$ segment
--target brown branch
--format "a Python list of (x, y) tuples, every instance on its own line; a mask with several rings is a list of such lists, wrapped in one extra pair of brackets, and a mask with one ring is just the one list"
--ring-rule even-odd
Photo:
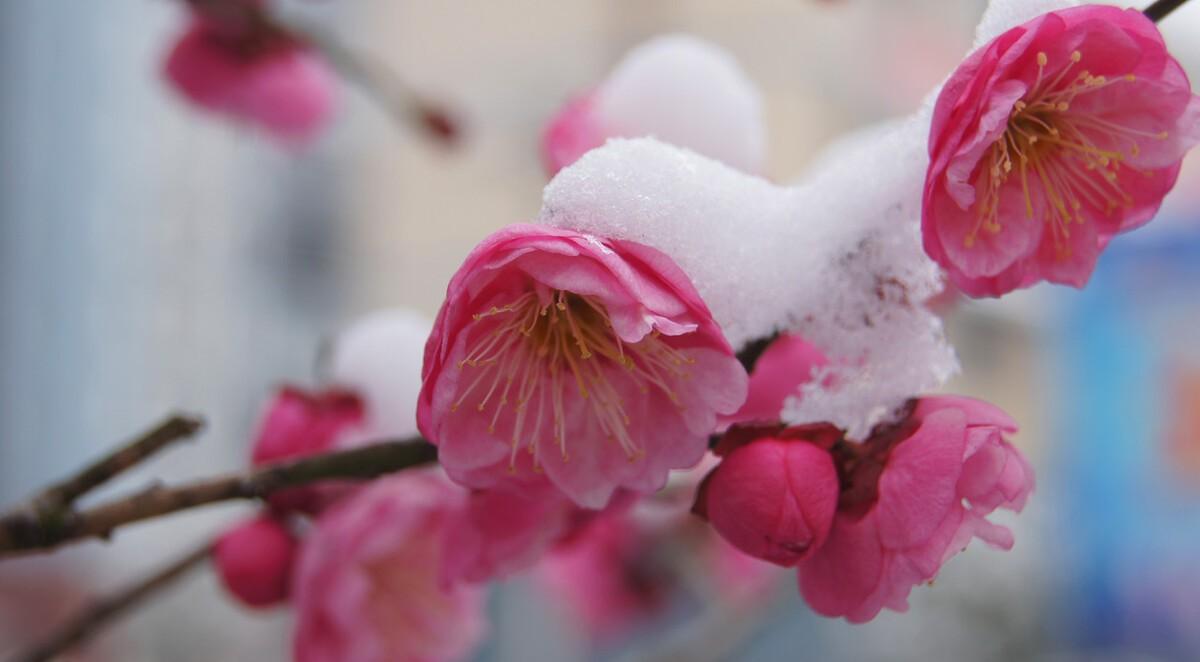
[(1164, 18), (1187, 2), (1187, 0), (1157, 0), (1148, 7), (1143, 13), (1151, 20), (1155, 22), (1159, 22)]
[(10, 662), (48, 662), (84, 642), (115, 619), (143, 600), (180, 578), (209, 558), (213, 544), (207, 541), (201, 546), (196, 548), (174, 562), (132, 585), (112, 595), (98, 599), (40, 642), (13, 657)]
[(22, 512), (0, 519), (0, 558), (30, 551), (51, 549), (67, 542), (96, 537), (107, 538), (115, 529), (130, 523), (212, 503), (241, 499), (262, 499), (277, 491), (327, 480), (361, 480), (436, 461), (436, 448), (423, 440), (387, 442), (364, 447), (321, 454), (268, 466), (248, 472), (210, 478), (174, 487), (152, 486), (134, 494), (79, 511), (69, 511), (47, 519), (34, 513)]
[(409, 122), (417, 126), (422, 132), (446, 145), (452, 145), (458, 136), (459, 128), (448, 112), (422, 97), (414, 90), (390, 67), (379, 60), (350, 50), (335, 38), (291, 27), (291, 31), (316, 47), (345, 79), (355, 82), (387, 112), (399, 121)]
[(46, 517), (51, 517), (56, 513), (72, 505), (77, 499), (93, 489), (105, 483), (117, 475), (133, 467), (175, 442), (192, 436), (204, 426), (200, 418), (177, 414), (169, 417), (151, 429), (89, 465), (72, 476), (46, 488), (32, 498), (24, 508)]

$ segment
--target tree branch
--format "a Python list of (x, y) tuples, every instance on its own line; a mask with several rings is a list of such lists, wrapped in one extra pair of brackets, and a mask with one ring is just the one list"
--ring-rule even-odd
[[(196, 417), (176, 414), (169, 417), (151, 429), (89, 465), (72, 476), (46, 488), (32, 498), (23, 508), (50, 518), (57, 512), (72, 505), (78, 498), (123, 472), (135, 466), (175, 442), (192, 436), (203, 427), (203, 421)], [(17, 514), (9, 513), (5, 518)]]
[(154, 485), (139, 492), (85, 510), (57, 513), (50, 517), (24, 511), (0, 518), (0, 558), (30, 551), (51, 549), (67, 542), (96, 537), (106, 538), (117, 528), (130, 523), (216, 502), (239, 499), (262, 499), (280, 490), (327, 480), (361, 480), (436, 461), (436, 447), (420, 439), (405, 441), (387, 442), (364, 447), (321, 454), (268, 466), (248, 472), (216, 477), (173, 487)]
[(136, 583), (112, 595), (98, 599), (61, 627), (57, 629), (39, 643), (12, 658), (10, 662), (47, 662), (87, 640), (111, 621), (156, 592), (180, 578), (209, 558), (213, 544), (207, 541), (201, 546), (196, 548), (174, 562)]
[(446, 145), (452, 145), (459, 135), (459, 127), (448, 112), (420, 96), (390, 67), (378, 60), (361, 53), (355, 53), (332, 37), (290, 26), (289, 29), (316, 47), (345, 79), (355, 82), (381, 107), (395, 119), (402, 122), (410, 122), (418, 127), (427, 135)]
[(1152, 21), (1158, 22), (1187, 2), (1187, 0), (1157, 0), (1142, 12)]

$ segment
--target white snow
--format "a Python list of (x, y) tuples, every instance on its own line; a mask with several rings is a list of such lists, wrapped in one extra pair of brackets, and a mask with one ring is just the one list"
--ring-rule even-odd
[[(944, 337), (941, 320), (922, 304), (942, 289), (938, 269), (921, 249), (919, 225), (931, 110), (936, 90), (913, 116), (867, 129), (834, 144), (805, 178), (792, 187), (778, 186), (698, 154), (702, 145), (664, 133), (659, 136), (696, 149), (691, 151), (651, 139), (611, 140), (559, 173), (545, 189), (540, 222), (602, 236), (631, 240), (658, 248), (674, 258), (690, 276), (734, 347), (783, 329), (798, 333), (830, 356), (830, 367), (786, 404), (782, 415), (790, 423), (831, 421), (858, 439), (898, 409), (908, 398), (937, 389), (960, 368), (953, 350)], [(1077, 5), (1073, 0), (996, 0), (990, 4), (977, 31), (981, 43), (1043, 12)]]
[(813, 386), (799, 403), (791, 403), (784, 413), (790, 422), (830, 421), (847, 429), (852, 436), (862, 436), (909, 397), (936, 388), (958, 368), (953, 352), (943, 337), (940, 321), (919, 304), (940, 289), (937, 270), (920, 249), (917, 226), (925, 156), (923, 136), (915, 118), (826, 160), (825, 168), (794, 188), (777, 186), (688, 151), (650, 139), (612, 140), (563, 171), (546, 187), (540, 222), (653, 246), (671, 255), (690, 276), (734, 347), (787, 328), (819, 346), (837, 366), (828, 386)]
[(416, 406), (421, 385), (421, 374), (424, 346), (432, 326), (431, 321), (421, 313), (405, 309), (388, 309), (372, 313), (351, 324), (335, 338), (328, 360), (328, 380), (334, 385), (350, 388), (362, 397), (366, 406), (366, 425), (339, 442), (339, 446), (351, 446), (362, 443), (409, 437), (417, 434)]
[(766, 130), (760, 93), (729, 53), (710, 43), (687, 35), (666, 35), (651, 40), (630, 51), (596, 90), (595, 111), (609, 135), (616, 137), (655, 137), (665, 142), (683, 146), (747, 172), (763, 172), (766, 158)]

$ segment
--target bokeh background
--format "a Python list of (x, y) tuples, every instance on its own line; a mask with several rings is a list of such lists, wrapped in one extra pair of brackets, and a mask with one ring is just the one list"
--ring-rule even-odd
[[(374, 308), (403, 305), (434, 313), (450, 275), (477, 239), (504, 224), (535, 217), (544, 180), (536, 149), (542, 124), (567, 97), (599, 80), (629, 48), (661, 32), (695, 33), (729, 50), (763, 92), (769, 127), (770, 176), (782, 182), (797, 176), (821, 147), (845, 131), (911, 111), (969, 48), (983, 0), (648, 0), (484, 1), (347, 0), (285, 3), (291, 15), (389, 63), (407, 82), (451, 106), (466, 128), (458, 148), (447, 151), (394, 121), (351, 83), (344, 84), (337, 123), (316, 145), (302, 151), (283, 149), (255, 132), (214, 120), (179, 101), (161, 82), (158, 68), (184, 14), (175, 0), (0, 0), (0, 501), (14, 501), (175, 408), (204, 413), (210, 425), (199, 441), (165, 454), (100, 494), (111, 494), (157, 477), (173, 480), (242, 467), (255, 417), (272, 385), (312, 381), (316, 349), (333, 329)], [(915, 590), (909, 615), (886, 613), (862, 627), (809, 614), (783, 572), (777, 598), (752, 613), (698, 621), (694, 609), (676, 610), (625, 640), (596, 651), (520, 577), (499, 587), (490, 600), (495, 632), (480, 660), (697, 659), (778, 660), (1200, 660), (1200, 297), (1200, 172), (1189, 166), (1157, 222), (1115, 243), (1084, 294), (1045, 287), (996, 302), (959, 304), (947, 320), (965, 372), (948, 390), (989, 399), (1024, 425), (1017, 442), (1038, 468), (1039, 489), (1024, 515), (1010, 519), (1019, 541), (1010, 554), (973, 546), (947, 565), (934, 587)], [(52, 625), (85, 597), (120, 585), (251, 508), (229, 504), (125, 529), (109, 544), (87, 543), (55, 555), (0, 564), (0, 654)], [(106, 633), (79, 660), (270, 660), (288, 657), (288, 614), (247, 612), (225, 599), (210, 573), (200, 572)], [(1200, 77), (1200, 2), (1171, 15), (1162, 28), (1191, 75)], [(698, 633), (722, 645), (696, 648)]]

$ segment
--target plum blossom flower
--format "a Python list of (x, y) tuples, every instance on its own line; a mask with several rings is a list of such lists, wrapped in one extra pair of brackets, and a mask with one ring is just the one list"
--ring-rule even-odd
[(754, 421), (767, 422), (778, 421), (788, 399), (799, 395), (801, 386), (813, 379), (814, 371), (827, 363), (827, 359), (815, 346), (795, 334), (783, 334), (771, 342), (755, 363), (749, 378), (747, 397), (742, 407), (734, 414), (723, 419), (731, 423), (742, 423)]
[(848, 441), (841, 430), (830, 425), (737, 427), (726, 433), (716, 451), (725, 458), (703, 482), (692, 511), (710, 520), (717, 532), (745, 553), (781, 565), (796, 565), (801, 594), (817, 613), (858, 623), (873, 619), (883, 607), (905, 612), (909, 593), (915, 585), (933, 580), (942, 565), (977, 536), (992, 546), (1008, 549), (1014, 544), (1010, 530), (986, 519), (997, 507), (1020, 511), (1033, 487), (1033, 473), (1025, 458), (1003, 438), (1017, 426), (999, 409), (975, 399), (936, 395), (911, 401), (906, 416), (898, 423), (879, 427), (862, 443)]
[(651, 40), (630, 51), (605, 80), (592, 89), (569, 100), (548, 123), (542, 136), (542, 159), (546, 172), (551, 176), (609, 138), (652, 136), (722, 161), (745, 172), (760, 173), (766, 162), (766, 132), (760, 93), (731, 56), (713, 44), (685, 35), (664, 35)]
[(217, 573), (226, 589), (245, 605), (258, 608), (273, 606), (283, 602), (289, 597), (290, 579), (297, 550), (298, 542), (284, 524), (274, 517), (265, 515), (238, 524), (220, 536), (214, 547), (213, 558)]
[[(256, 466), (333, 450), (342, 438), (362, 428), (365, 417), (363, 401), (352, 392), (335, 388), (319, 391), (308, 391), (294, 386), (284, 386), (278, 390), (264, 410), (252, 448), (252, 463)], [(278, 510), (315, 513), (346, 493), (351, 488), (345, 483), (330, 481), (324, 483), (297, 487), (276, 492), (269, 497), (270, 505)]]
[(435, 471), (413, 471), (382, 478), (321, 514), (308, 535), (299, 556), (294, 582), (295, 615), (294, 656), (298, 662), (421, 662), (459, 660), (467, 656), (480, 641), (486, 629), (483, 613), (484, 588), (475, 585), (443, 582), (439, 570), (445, 551), (447, 525), (464, 503), (466, 493)]
[[(294, 386), (283, 386), (276, 392), (263, 411), (252, 449), (252, 461), (255, 465), (416, 435), (415, 411), (420, 385), (420, 369), (424, 345), (431, 323), (425, 316), (407, 309), (379, 310), (356, 321), (339, 333), (325, 358), (328, 386), (318, 390), (308, 390)], [(312, 512), (346, 491), (343, 485), (323, 484), (283, 491), (272, 496), (271, 502), (276, 508)]]
[(873, 619), (883, 607), (904, 612), (913, 586), (933, 580), (942, 565), (976, 537), (993, 546), (1007, 550), (1014, 544), (1010, 530), (986, 519), (998, 507), (1020, 512), (1034, 485), (1033, 471), (1023, 456), (1003, 438), (1017, 428), (1005, 413), (984, 402), (963, 397), (937, 396), (916, 400), (908, 417), (898, 424), (880, 429), (861, 445), (842, 441), (831, 446), (842, 483), (837, 512), (827, 539), (797, 565), (801, 593), (812, 608), (821, 614), (860, 623)]
[[(702, 471), (692, 470), (680, 477), (674, 476), (666, 494), (602, 512), (575, 524), (539, 562), (534, 575), (549, 597), (566, 610), (585, 633), (596, 640), (607, 641), (626, 636), (665, 617), (685, 599), (719, 600), (732, 608), (742, 608), (761, 602), (775, 582), (774, 567), (735, 550), (711, 529), (688, 515), (689, 498), (672, 498), (689, 496)], [(679, 564), (677, 556), (687, 556), (689, 563)]]
[(586, 152), (603, 144), (609, 138), (605, 129), (595, 117), (595, 103), (594, 92), (588, 92), (568, 100), (544, 128), (541, 143), (541, 154), (543, 166), (548, 175), (552, 176), (560, 170), (574, 162)]
[(697, 495), (695, 512), (708, 520), (727, 541), (745, 554), (783, 566), (793, 566), (820, 546), (829, 534), (838, 500), (838, 476), (831, 456), (825, 448), (802, 439), (811, 432), (806, 428), (759, 434), (754, 430), (742, 430), (726, 435), (717, 451), (724, 459), (706, 478)]
[(522, 491), (500, 489), (476, 490), (471, 492), (465, 507), (456, 512), (454, 521), (448, 527), (448, 542), (441, 572), (446, 581), (467, 581), (478, 582), (502, 578), (531, 566), (539, 560), (548, 548), (570, 532), (587, 514), (549, 484), (539, 484)]
[(969, 56), (945, 83), (934, 108), (928, 146), (930, 159), (923, 196), (922, 235), (925, 251), (947, 271), (952, 282), (971, 296), (996, 296), (1044, 280), (1081, 287), (1088, 281), (1100, 252), (1115, 235), (1137, 228), (1152, 219), (1166, 193), (1174, 186), (1184, 153), (1200, 140), (1200, 106), (1181, 67), (1169, 53), (1155, 25), (1140, 12), (1096, 4), (1049, 12), (1003, 33)]
[(628, 517), (619, 515), (600, 517), (556, 546), (538, 565), (536, 577), (544, 589), (570, 612), (593, 638), (601, 640), (614, 638), (662, 613), (670, 603), (671, 593), (678, 581), (663, 565), (663, 552), (654, 550), (654, 541)]
[(196, 12), (189, 18), (189, 24), (174, 44), (164, 64), (166, 79), (189, 101), (205, 109), (260, 127), (273, 137), (287, 144), (301, 144), (311, 140), (328, 121), (334, 106), (334, 76), (325, 61), (308, 46), (291, 35), (261, 20), (253, 20), (262, 10), (249, 1), (249, 7), (228, 17)]
[(747, 376), (687, 276), (662, 253), (631, 242), (606, 240), (572, 231), (516, 224), (489, 236), (471, 253), (452, 279), (426, 348), (418, 421), (421, 431), (439, 447), (439, 460), (453, 479), (474, 489), (549, 481), (582, 508), (602, 509), (618, 487), (646, 494), (662, 487), (671, 469), (690, 467), (701, 459), (718, 414), (734, 412), (745, 399)]
[(323, 452), (334, 448), (338, 438), (349, 430), (362, 425), (365, 417), (363, 402), (355, 393), (340, 388), (310, 392), (294, 386), (285, 386), (280, 388), (265, 408), (252, 449), (252, 463), (256, 465)]

